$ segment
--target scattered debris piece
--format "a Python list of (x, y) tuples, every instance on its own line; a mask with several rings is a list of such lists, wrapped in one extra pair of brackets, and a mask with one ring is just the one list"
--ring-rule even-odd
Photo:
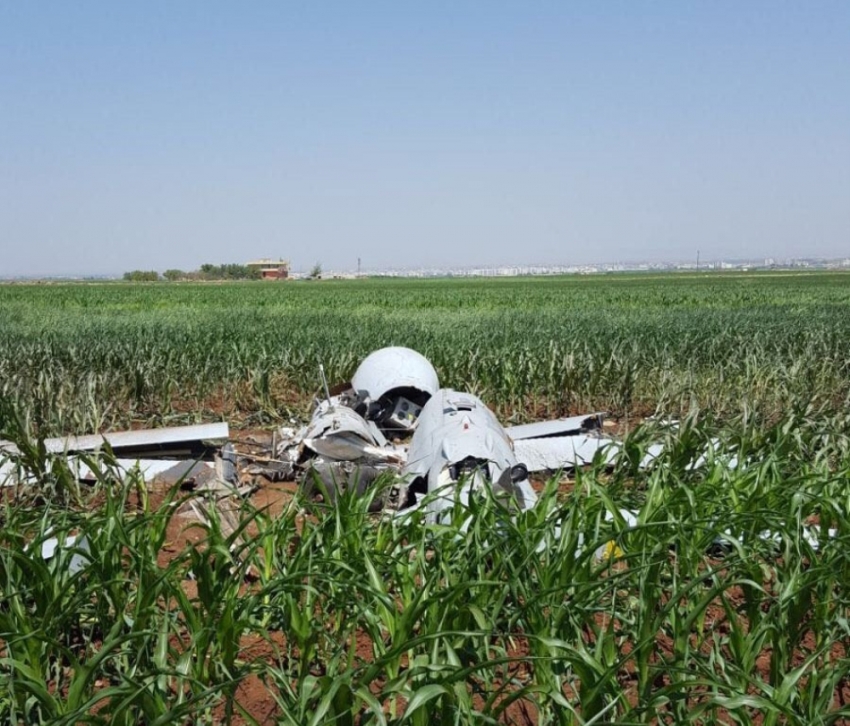
[(88, 540), (84, 535), (73, 535), (65, 538), (62, 542), (57, 538), (51, 538), (44, 540), (41, 544), (41, 557), (45, 560), (50, 560), (56, 555), (59, 550), (74, 550), (68, 565), (68, 570), (71, 574), (75, 574), (83, 569), (89, 564), (90, 558), (85, 555), (90, 552)]
[[(140, 458), (153, 458), (169, 456), (193, 457), (212, 456), (217, 447), (209, 446), (206, 442), (227, 440), (229, 436), (229, 428), (227, 423), (206, 424), (109, 433), (61, 438), (45, 439), (43, 443), (47, 452), (53, 454), (69, 454), (99, 450), (107, 443), (115, 456), (133, 455)], [(15, 445), (8, 442), (0, 442), (0, 450), (13, 454), (20, 453)]]
[(560, 419), (506, 427), (505, 430), (513, 441), (557, 437), (582, 435), (592, 431), (598, 431), (602, 429), (604, 419), (607, 414), (606, 412), (596, 412), (594, 413)]
[(524, 464), (532, 472), (560, 471), (589, 465), (599, 453), (605, 463), (611, 463), (619, 451), (619, 444), (610, 438), (596, 435), (578, 434), (540, 438), (515, 440), (514, 448), (517, 459)]
[(0, 450), (0, 488), (9, 486), (13, 486), (18, 483), (20, 475), (19, 468), (14, 460), (4, 455)]

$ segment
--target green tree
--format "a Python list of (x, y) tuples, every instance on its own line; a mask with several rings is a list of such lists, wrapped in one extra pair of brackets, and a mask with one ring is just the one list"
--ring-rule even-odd
[(201, 265), (199, 272), (200, 278), (210, 280), (229, 280), (252, 279), (258, 279), (261, 275), (260, 271), (241, 264), (233, 263), (218, 265), (207, 263)]
[(132, 270), (134, 271), (125, 272), (123, 278), (125, 281), (140, 282), (156, 281), (160, 279), (158, 272), (153, 270), (149, 271), (141, 270)]
[(163, 277), (167, 280), (174, 281), (186, 278), (186, 274), (184, 271), (177, 269), (168, 269), (163, 273)]

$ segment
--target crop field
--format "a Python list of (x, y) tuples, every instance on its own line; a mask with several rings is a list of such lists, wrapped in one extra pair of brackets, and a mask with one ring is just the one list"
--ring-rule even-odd
[(723, 415), (747, 410), (777, 416), (802, 403), (841, 409), (850, 394), (850, 274), (814, 275), (613, 276), (507, 280), (432, 281), (370, 280), (311, 283), (5, 285), (0, 287), (0, 394), (17, 401), (45, 433), (86, 432), (141, 421), (234, 417), (261, 424), (307, 410), (311, 396), (319, 389), (318, 365), (324, 363), (330, 382), (348, 379), (366, 353), (387, 345), (405, 345), (420, 351), (434, 363), (443, 385), (476, 393), (506, 416), (555, 415), (601, 408), (619, 416), (644, 415), (658, 409), (666, 415), (681, 415), (695, 406)]
[[(850, 724), (850, 274), (580, 276), (546, 279), (194, 284), (189, 283), (0, 285), (0, 437), (16, 442), (35, 485), (4, 493), (0, 513), (0, 723), (17, 724), (746, 724)], [(295, 493), (274, 507), (261, 497), (242, 502), (239, 529), (229, 534), (216, 520), (184, 530), (177, 519), (180, 488), (153, 490), (104, 464), (94, 486), (80, 486), (61, 459), (47, 459), (39, 436), (222, 419), (251, 430), (306, 416), (324, 364), (331, 383), (349, 378), (364, 355), (385, 345), (407, 345), (432, 360), (442, 385), (475, 392), (507, 423), (605, 409), (620, 423), (625, 445), (611, 467), (603, 463), (539, 484), (539, 505), (519, 514), (487, 495), (455, 509), (452, 524), (428, 525), (419, 514), (397, 519), (369, 513), (369, 498), (346, 494), (332, 507), (307, 502)], [(65, 548), (49, 561), (40, 556), (44, 540), (84, 537), (88, 549)], [(665, 449), (650, 467), (639, 466), (648, 445), (661, 441)]]

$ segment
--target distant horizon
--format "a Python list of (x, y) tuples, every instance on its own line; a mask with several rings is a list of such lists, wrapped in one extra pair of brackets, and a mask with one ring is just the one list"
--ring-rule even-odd
[[(542, 268), (583, 268), (628, 267), (622, 272), (640, 272), (639, 266), (658, 267), (675, 267), (674, 271), (686, 271), (688, 266), (696, 267), (696, 258), (692, 259), (644, 260), (638, 259), (599, 261), (584, 263), (556, 262), (494, 263), (481, 263), (466, 265), (389, 266), (382, 268), (362, 268), (362, 276), (379, 276), (383, 274), (421, 271), (442, 271), (448, 274), (453, 270), (459, 271)], [(778, 257), (700, 258), (700, 269), (715, 271), (714, 266), (724, 263), (737, 266), (746, 265), (766, 267), (770, 265), (781, 268), (789, 268), (793, 262), (799, 263), (808, 262), (826, 265), (848, 263), (850, 256), (849, 251), (847, 255), (835, 257), (823, 257), (815, 255), (794, 255)], [(0, 274), (0, 280), (68, 280), (89, 279), (120, 280), (125, 273), (135, 271), (130, 269), (112, 273), (55, 273), (8, 275)], [(323, 272), (327, 274), (357, 274), (357, 269), (322, 265)], [(202, 264), (244, 264), (244, 261), (231, 260), (200, 263), (196, 267), (180, 270), (188, 274), (199, 271)], [(154, 271), (161, 275), (167, 270), (179, 268), (167, 266), (144, 268), (145, 271)], [(313, 265), (302, 268), (290, 267), (292, 274), (305, 275)]]

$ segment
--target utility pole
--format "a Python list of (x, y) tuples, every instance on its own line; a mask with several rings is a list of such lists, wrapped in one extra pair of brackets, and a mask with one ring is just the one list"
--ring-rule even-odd
[(361, 275), (361, 260), (359, 256), (357, 259), (357, 277), (359, 278)]
[(700, 263), (700, 252), (701, 251), (697, 250), (696, 269), (697, 273), (699, 271)]

